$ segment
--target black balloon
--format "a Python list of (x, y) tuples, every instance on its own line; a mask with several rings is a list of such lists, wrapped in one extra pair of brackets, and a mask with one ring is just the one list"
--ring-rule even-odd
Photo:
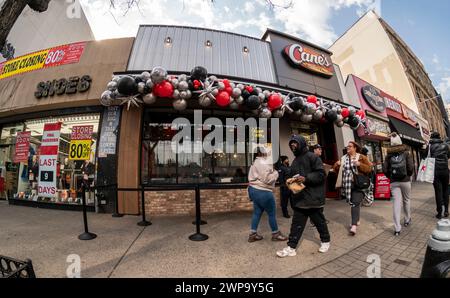
[(144, 82), (141, 77), (135, 77), (135, 79), (134, 79), (136, 83), (137, 84), (141, 82)]
[(188, 81), (188, 86), (189, 90), (194, 91), (195, 91), (193, 81), (191, 80)]
[(128, 95), (128, 96), (137, 94), (138, 92), (137, 88), (137, 84), (133, 78), (129, 76), (124, 76), (120, 78), (117, 84), (117, 89), (120, 94), (124, 95)]
[(202, 81), (206, 80), (206, 79), (208, 75), (207, 69), (201, 66), (197, 66), (193, 68), (190, 75), (191, 76), (191, 80), (198, 80)]
[(293, 97), (289, 102), (288, 104), (291, 109), (295, 111), (297, 111), (301, 109), (302, 107), (302, 102), (301, 98), (297, 97)]
[(244, 99), (244, 100), (248, 99), (251, 95), (251, 93), (245, 89), (241, 92), (243, 93), (241, 95)]
[(338, 118), (337, 112), (333, 110), (328, 110), (325, 114), (325, 116), (328, 121), (333, 122), (337, 120)]
[(260, 106), (260, 102), (259, 97), (255, 95), (250, 95), (244, 102), (245, 106), (252, 110), (255, 110), (259, 108)]
[(350, 127), (354, 128), (358, 126), (359, 124), (359, 119), (353, 116), (352, 116), (348, 118), (348, 122), (347, 122), (350, 126)]

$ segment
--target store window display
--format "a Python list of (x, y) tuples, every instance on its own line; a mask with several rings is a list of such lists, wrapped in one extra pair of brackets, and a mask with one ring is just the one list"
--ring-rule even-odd
[[(100, 114), (81, 114), (68, 116), (33, 119), (10, 125), (4, 125), (1, 130), (0, 141), (0, 166), (3, 170), (4, 182), (3, 192), (0, 188), (0, 198), (25, 200), (61, 204), (81, 204), (81, 187), (86, 174), (87, 180), (87, 185), (92, 186), (95, 180), (95, 156)], [(40, 183), (39, 170), (40, 159), (39, 154), (44, 133), (44, 124), (61, 122), (61, 127), (55, 172), (54, 172), (57, 190), (55, 196), (51, 198), (46, 198), (38, 196), (38, 188)], [(93, 126), (91, 149), (88, 160), (72, 160), (69, 155), (72, 129), (76, 126)], [(16, 139), (19, 132), (30, 132), (28, 158), (19, 162), (15, 162), (16, 146)], [(95, 196), (92, 190), (88, 189), (89, 195), (88, 204), (93, 205)]]

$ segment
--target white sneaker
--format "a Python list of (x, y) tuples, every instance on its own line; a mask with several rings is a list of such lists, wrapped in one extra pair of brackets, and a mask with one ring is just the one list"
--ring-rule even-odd
[(282, 250), (276, 252), (277, 256), (281, 258), (287, 257), (291, 257), (296, 256), (296, 250), (288, 246), (289, 247), (286, 247)]
[(329, 241), (328, 243), (321, 243), (321, 247), (319, 248), (319, 252), (324, 253), (325, 253), (329, 250), (330, 246), (330, 245)]

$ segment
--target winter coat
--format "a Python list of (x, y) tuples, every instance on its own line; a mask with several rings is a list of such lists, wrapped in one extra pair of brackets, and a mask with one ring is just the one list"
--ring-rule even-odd
[[(359, 154), (359, 158), (358, 160), (360, 164), (361, 165), (357, 167), (358, 173), (360, 173), (368, 176), (372, 171), (372, 165), (371, 163), (365, 155)], [(343, 170), (344, 166), (347, 155), (345, 155), (341, 158), (339, 166), (337, 162), (336, 162), (333, 167), (333, 171), (338, 174), (338, 176), (336, 182), (335, 188), (342, 188)]]
[[(448, 145), (441, 140), (432, 138), (430, 141), (429, 150), (430, 148), (430, 156), (435, 159), (435, 176), (441, 175), (448, 175), (448, 160), (450, 157), (450, 151)], [(428, 152), (428, 147), (427, 150)]]
[(325, 173), (322, 160), (313, 153), (308, 151), (308, 147), (304, 138), (300, 136), (293, 136), (289, 142), (297, 142), (299, 145), (300, 153), (294, 160), (291, 165), (290, 177), (297, 175), (305, 177), (304, 186), (305, 184), (305, 189), (299, 193), (292, 195), (291, 204), (293, 208), (307, 209), (316, 208), (322, 208), (325, 204)]
[[(401, 146), (395, 146), (388, 148), (386, 157), (383, 164), (383, 172), (391, 181), (392, 182), (410, 182), (414, 171), (414, 164), (413, 159), (411, 155), (407, 150), (407, 147), (403, 145), (399, 145)], [(391, 158), (395, 156), (400, 156), (398, 155), (403, 154), (406, 159), (406, 167), (407, 175), (405, 178), (401, 179), (391, 177)]]

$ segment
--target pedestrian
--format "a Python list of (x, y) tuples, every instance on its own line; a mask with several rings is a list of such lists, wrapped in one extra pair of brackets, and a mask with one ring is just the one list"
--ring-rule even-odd
[(360, 224), (360, 210), (361, 204), (364, 198), (364, 190), (358, 189), (355, 185), (354, 179), (357, 174), (366, 176), (372, 171), (372, 165), (365, 155), (360, 154), (360, 145), (353, 141), (350, 141), (347, 146), (347, 154), (341, 158), (342, 159), (334, 164), (334, 171), (338, 173), (338, 178), (336, 183), (336, 187), (341, 187), (347, 201), (351, 207), (351, 216), (352, 220), (349, 232), (352, 237), (356, 235), (357, 228)]
[[(364, 190), (364, 200), (362, 205), (366, 207), (371, 207), (374, 201), (374, 193), (373, 195), (374, 189), (374, 171), (372, 167), (372, 170), (369, 175), (370, 179), (370, 184), (369, 188)], [(361, 154), (368, 158), (368, 155), (369, 151), (366, 146), (361, 149)]]
[(437, 213), (436, 218), (441, 219), (443, 210), (442, 206), (444, 206), (444, 217), (448, 217), (449, 213), (449, 194), (448, 187), (449, 179), (448, 160), (450, 157), (450, 153), (449, 146), (441, 140), (441, 135), (437, 132), (432, 132), (429, 144), (430, 156), (435, 159), (435, 169), (434, 180), (433, 184), (435, 193), (436, 207)]
[(280, 204), (282, 209), (283, 217), (287, 218), (291, 218), (290, 217), (288, 210), (288, 203), (290, 198), (291, 192), (288, 187), (287, 188), (286, 182), (289, 177), (290, 174), (289, 159), (287, 156), (281, 156), (280, 159), (280, 164), (278, 170), (279, 174), (280, 190)]
[(284, 241), (288, 239), (279, 231), (276, 216), (276, 205), (273, 191), (275, 187), (275, 183), (278, 177), (278, 172), (274, 168), (268, 157), (267, 150), (263, 147), (257, 147), (256, 157), (249, 171), (248, 178), (249, 184), (248, 191), (250, 200), (253, 202), (253, 213), (251, 227), (251, 231), (248, 240), (250, 242), (260, 241), (264, 238), (256, 232), (262, 215), (265, 210), (268, 214), (269, 222), (272, 232), (272, 241)]
[(394, 233), (395, 236), (400, 235), (401, 229), (401, 215), (402, 207), (403, 205), (404, 217), (404, 226), (407, 227), (411, 224), (410, 197), (411, 193), (411, 177), (413, 174), (414, 168), (414, 164), (412, 156), (407, 150), (406, 146), (402, 142), (401, 137), (394, 133), (391, 137), (390, 146), (387, 151), (387, 155), (383, 164), (383, 173), (389, 178), (391, 183), (390, 185), (394, 203), (393, 207)]
[(325, 202), (325, 174), (322, 161), (318, 156), (309, 151), (304, 137), (295, 135), (290, 140), (289, 145), (295, 156), (295, 158), (291, 165), (291, 174), (292, 178), (288, 178), (288, 183), (295, 181), (302, 184), (306, 187), (300, 192), (291, 196), (291, 206), (294, 211), (289, 238), (287, 245), (283, 250), (277, 251), (278, 257), (288, 257), (295, 256), (297, 247), (306, 225), (308, 218), (312, 221), (320, 234), (321, 246), (318, 251), (324, 253), (330, 249), (330, 236), (325, 218), (323, 213)]
[(312, 147), (313, 151), (313, 153), (319, 157), (322, 157), (322, 154), (323, 150), (320, 144), (317, 144)]

